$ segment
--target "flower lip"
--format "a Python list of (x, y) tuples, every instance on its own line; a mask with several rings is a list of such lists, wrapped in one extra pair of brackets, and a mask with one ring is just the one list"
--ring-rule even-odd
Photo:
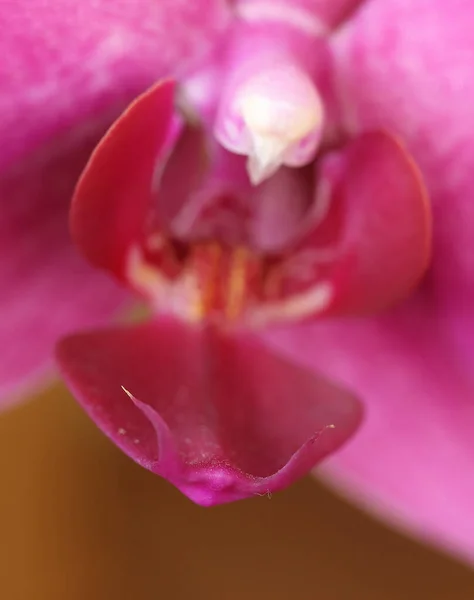
[(61, 341), (57, 349), (57, 355), (62, 373), (83, 407), (108, 436), (125, 452), (144, 467), (166, 478), (196, 503), (207, 506), (273, 492), (288, 486), (331, 452), (340, 447), (355, 430), (361, 419), (361, 406), (352, 394), (316, 374), (275, 354), (252, 334), (240, 332), (231, 336), (217, 330), (199, 326), (193, 327), (177, 320), (163, 317), (147, 324), (73, 335)]

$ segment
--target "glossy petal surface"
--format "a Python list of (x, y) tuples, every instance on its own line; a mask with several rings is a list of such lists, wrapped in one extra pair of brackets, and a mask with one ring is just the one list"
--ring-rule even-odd
[(170, 320), (162, 320), (140, 326), (74, 335), (62, 341), (58, 348), (58, 358), (64, 376), (82, 404), (94, 420), (116, 444), (141, 465), (165, 477), (198, 504), (209, 505), (271, 492), (285, 487), (342, 444), (353, 431), (360, 419), (359, 405), (352, 395), (308, 370), (301, 368), (273, 353), (254, 337), (236, 334), (231, 336)]

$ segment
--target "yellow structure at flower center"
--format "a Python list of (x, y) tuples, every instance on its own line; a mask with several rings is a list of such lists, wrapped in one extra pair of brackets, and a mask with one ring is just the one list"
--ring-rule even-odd
[(281, 281), (279, 261), (259, 255), (245, 246), (229, 247), (214, 241), (199, 242), (182, 247), (165, 239), (160, 245), (155, 238), (152, 252), (144, 254), (137, 249), (131, 254), (128, 271), (128, 278), (136, 289), (144, 293), (158, 310), (177, 314), (191, 321), (197, 322), (207, 319), (229, 321), (235, 321), (259, 305), (277, 299), (281, 291)]
[(244, 324), (253, 328), (261, 327), (270, 322), (285, 322), (298, 320), (325, 310), (332, 298), (333, 290), (328, 281), (313, 281), (301, 289), (294, 288), (294, 282), (288, 271), (287, 257), (262, 255), (245, 246), (228, 246), (213, 240), (185, 244), (160, 237), (154, 239), (146, 253), (137, 247), (131, 252), (127, 272), (127, 279), (136, 290), (146, 296), (155, 312), (173, 314), (190, 322), (216, 322), (221, 325)]

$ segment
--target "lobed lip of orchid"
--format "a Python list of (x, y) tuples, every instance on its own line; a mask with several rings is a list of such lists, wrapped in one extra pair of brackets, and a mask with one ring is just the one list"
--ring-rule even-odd
[(229, 335), (203, 326), (193, 326), (167, 317), (139, 325), (71, 335), (57, 345), (57, 358), (63, 376), (84, 408), (104, 432), (127, 454), (142, 466), (166, 478), (196, 503), (207, 506), (273, 492), (286, 487), (343, 444), (359, 425), (361, 418), (361, 406), (353, 394), (274, 353), (252, 334)]

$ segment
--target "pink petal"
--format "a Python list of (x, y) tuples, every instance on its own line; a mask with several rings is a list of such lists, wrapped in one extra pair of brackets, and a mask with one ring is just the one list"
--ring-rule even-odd
[(230, 15), (227, 3), (220, 0), (195, 0), (191, 2), (171, 0), (62, 0), (58, 2), (32, 2), (28, 0), (4, 0), (0, 6), (1, 39), (0, 90), (1, 137), (0, 168), (60, 133), (101, 114), (108, 113), (110, 117), (158, 78), (172, 74), (179, 76), (204, 61), (229, 22)]
[(471, 517), (474, 494), (474, 480), (471, 475), (474, 462), (474, 447), (472, 433), (474, 429), (473, 381), (464, 371), (455, 349), (443, 331), (443, 324), (437, 320), (434, 310), (420, 298), (414, 298), (410, 303), (393, 314), (378, 318), (312, 325), (272, 336), (272, 342), (292, 360), (337, 379), (364, 399), (366, 410), (363, 426), (339, 455), (327, 463), (326, 475), (341, 489), (364, 506), (430, 542), (438, 544), (464, 557), (474, 561), (474, 522)]
[(73, 184), (82, 169), (95, 141), (88, 139), (71, 147), (66, 144), (51, 147), (0, 180), (1, 215), (0, 220), (0, 406), (13, 401), (30, 386), (40, 383), (52, 366), (51, 355), (57, 338), (79, 327), (98, 323), (111, 316), (124, 299), (114, 285), (99, 273), (94, 273), (77, 254), (70, 241), (67, 223), (68, 199), (72, 195)]
[(121, 300), (111, 285), (84, 265), (72, 249), (67, 231), (67, 209), (73, 186), (97, 139), (122, 107), (159, 76), (172, 72), (183, 73), (205, 59), (228, 24), (229, 14), (227, 5), (219, 0), (203, 0), (191, 3), (162, 0), (155, 2), (131, 0), (62, 0), (56, 3), (25, 0), (7, 0), (0, 3), (0, 51), (0, 115), (0, 166), (1, 238), (0, 281), (2, 320), (0, 331), (2, 346), (0, 365), (0, 397), (9, 396), (40, 380), (50, 364), (49, 353), (55, 338), (78, 325), (95, 322), (111, 314)]
[[(339, 212), (342, 220), (340, 237), (335, 244), (336, 259), (331, 278), (335, 288), (334, 295), (328, 314), (369, 313), (383, 309), (405, 297), (419, 281), (428, 266), (431, 249), (431, 213), (425, 189), (419, 172), (411, 158), (396, 139), (382, 131), (363, 134), (350, 143), (340, 152), (323, 159), (320, 169), (319, 186), (327, 186), (331, 205)], [(313, 234), (314, 244), (318, 244), (326, 226), (324, 222)], [(311, 236), (302, 244), (306, 250), (311, 244)], [(331, 214), (327, 225), (331, 228)]]
[(314, 35), (326, 33), (331, 29), (340, 25), (344, 20), (349, 18), (365, 0), (235, 0), (237, 14), (251, 23), (264, 24), (262, 23), (281, 22), (288, 23)]
[(399, 134), (422, 169), (432, 203), (434, 215), (434, 254), (431, 270), (416, 296), (391, 316), (306, 328), (300, 337), (281, 339), (293, 357), (335, 376), (360, 394), (367, 406), (367, 420), (351, 444), (332, 463), (330, 470), (347, 492), (392, 521), (474, 562), (473, 500), (474, 426), (472, 364), (473, 360), (474, 320), (472, 312), (474, 287), (472, 246), (474, 237), (473, 187), (474, 157), (472, 142), (474, 127), (474, 49), (471, 38), (474, 25), (474, 4), (468, 0), (440, 1), (387, 0), (367, 2), (358, 19), (340, 33), (336, 49), (337, 79), (346, 125), (355, 134), (367, 128), (385, 127)]
[[(474, 5), (468, 0), (456, 0), (448, 5), (441, 1), (421, 0), (416, 4), (407, 0), (368, 3), (351, 26), (342, 31), (334, 46), (338, 85), (345, 126), (356, 133), (369, 127), (386, 127), (400, 136), (422, 170), (432, 204), (434, 217), (434, 261), (430, 276), (433, 299), (444, 308), (470, 316), (474, 295), (473, 262), (470, 250), (474, 237), (474, 214), (472, 209), (474, 156), (472, 152), (472, 133), (474, 129), (474, 113), (471, 109), (471, 100), (474, 96), (474, 48), (472, 44), (472, 30), (474, 26)], [(464, 323), (458, 327), (468, 338), (473, 339), (474, 329)]]
[(170, 228), (173, 222), (183, 210), (186, 211), (193, 195), (201, 187), (209, 165), (209, 160), (204, 130), (199, 127), (183, 126), (183, 130), (176, 142), (165, 164), (160, 178), (154, 186), (159, 189), (159, 195), (157, 199), (156, 206), (160, 221)]
[(219, 238), (219, 228), (217, 216), (223, 203), (227, 205), (224, 211), (226, 215), (225, 220), (231, 235), (224, 238), (226, 243), (233, 244), (232, 230), (242, 230), (242, 225), (239, 218), (242, 203), (247, 207), (253, 189), (246, 174), (244, 159), (227, 151), (210, 136), (205, 128), (197, 126), (187, 126), (177, 142), (164, 167), (162, 177), (157, 183), (157, 198), (156, 202), (158, 218), (168, 233), (187, 242), (210, 237)]
[(113, 270), (119, 277), (123, 277), (128, 253), (133, 246), (142, 240), (146, 220), (151, 208), (153, 179), (160, 160), (165, 160), (170, 150), (170, 143), (174, 140), (176, 125), (173, 116), (174, 83), (169, 80), (158, 83), (134, 101), (108, 132), (95, 150), (76, 188), (71, 209), (71, 223), (73, 238), (80, 249), (93, 265)]
[[(291, 263), (296, 263), (299, 256), (313, 256), (310, 266), (314, 274), (298, 284), (289, 270), (286, 283), (289, 292), (296, 293), (308, 285), (306, 281), (327, 282), (331, 287), (331, 300), (323, 312), (327, 315), (371, 313), (382, 309), (406, 296), (413, 288), (427, 268), (430, 255), (431, 229), (431, 216), (425, 190), (417, 168), (402, 146), (391, 136), (380, 131), (362, 134), (339, 150), (323, 158), (318, 169), (318, 191), (316, 199), (314, 221), (308, 217), (308, 231), (292, 252)], [(328, 214), (321, 220), (320, 204), (328, 204)]]
[(352, 395), (272, 352), (251, 335), (239, 334), (231, 336), (169, 319), (138, 326), (80, 334), (65, 339), (58, 345), (58, 358), (65, 378), (91, 417), (118, 446), (141, 465), (166, 478), (194, 501), (203, 505), (211, 505), (275, 491), (285, 487), (342, 444), (357, 426), (360, 418), (359, 405)]
[(252, 190), (251, 199), (254, 211), (251, 227), (252, 238), (257, 249), (269, 252), (277, 251), (290, 245), (297, 236), (300, 231), (303, 220), (308, 213), (312, 203), (312, 178), (304, 176), (301, 169), (281, 167), (274, 175)]

